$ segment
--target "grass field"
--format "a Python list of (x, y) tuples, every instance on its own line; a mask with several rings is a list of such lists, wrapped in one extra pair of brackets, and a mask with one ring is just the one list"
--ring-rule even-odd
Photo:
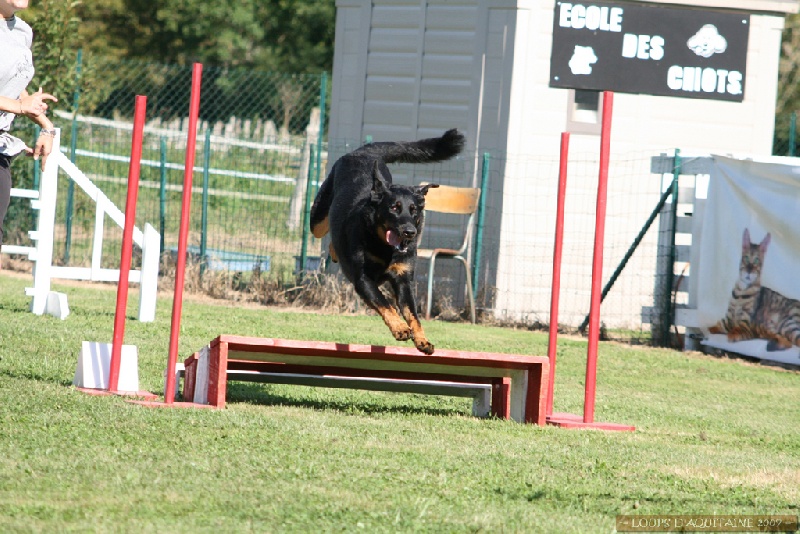
[[(71, 313), (65, 321), (28, 314), (27, 275), (0, 273), (0, 532), (307, 532), (330, 531), (399, 532), (611, 532), (618, 514), (797, 514), (800, 506), (800, 374), (730, 359), (610, 343), (600, 344), (596, 420), (636, 425), (635, 433), (568, 430), (471, 417), (467, 399), (256, 384), (231, 385), (226, 410), (152, 409), (130, 404), (124, 398), (87, 396), (71, 387), (82, 340), (111, 342), (115, 288), (55, 286), (68, 295)], [(181, 360), (221, 333), (394, 345), (379, 317), (334, 315), (218, 304), (189, 299), (184, 304), (180, 346)], [(545, 355), (547, 338), (543, 333), (434, 321), (425, 324), (430, 339), (440, 348)], [(155, 323), (128, 321), (125, 342), (138, 346), (141, 388), (162, 394), (172, 302), (168, 295), (160, 300)], [(586, 341), (566, 338), (559, 343), (555, 411), (582, 412)], [(128, 317), (135, 317), (137, 296), (132, 290)]]

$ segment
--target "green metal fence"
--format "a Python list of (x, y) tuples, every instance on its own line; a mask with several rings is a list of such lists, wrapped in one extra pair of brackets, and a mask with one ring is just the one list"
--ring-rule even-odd
[[(327, 74), (297, 75), (207, 67), (203, 70), (189, 248), (199, 263), (210, 269), (236, 268), (250, 272), (254, 268), (280, 276), (291, 275), (313, 252), (303, 223), (308, 178), (315, 184), (325, 163), (324, 139)], [(62, 132), (62, 150), (118, 207), (125, 201), (135, 95), (147, 95), (147, 123), (145, 129), (137, 224), (150, 223), (162, 234), (162, 247), (167, 255), (176, 250), (183, 182), (192, 68), (79, 57), (76, 75), (81, 80), (73, 99), (54, 111), (53, 120)], [(93, 202), (67, 181), (60, 181), (56, 232), (62, 245), (54, 252), (63, 264), (86, 265), (91, 257), (91, 234), (95, 223)], [(15, 201), (7, 224), (18, 241), (26, 241), (23, 229), (32, 227), (32, 215), (23, 201)], [(15, 187), (34, 187), (36, 166), (20, 158), (15, 164)], [(118, 232), (109, 228), (104, 240), (108, 265), (118, 262)], [(35, 137), (27, 121), (19, 120), (17, 135)]]

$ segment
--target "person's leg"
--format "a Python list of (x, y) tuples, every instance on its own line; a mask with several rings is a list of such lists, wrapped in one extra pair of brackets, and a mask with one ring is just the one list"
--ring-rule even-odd
[(0, 155), (0, 247), (2, 247), (4, 234), (3, 229), (3, 224), (10, 202), (11, 179), (10, 166), (10, 159)]

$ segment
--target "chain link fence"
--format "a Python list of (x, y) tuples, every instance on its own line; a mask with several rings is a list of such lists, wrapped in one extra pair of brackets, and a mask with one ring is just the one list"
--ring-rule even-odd
[(782, 156), (796, 156), (800, 154), (797, 137), (797, 111), (792, 113), (780, 114), (776, 116), (775, 125), (773, 147), (773, 155)]
[[(307, 237), (302, 221), (307, 182), (317, 183), (325, 163), (322, 145), (328, 75), (295, 75), (207, 67), (203, 69), (189, 246), (193, 259), (206, 270), (259, 271), (288, 279), (297, 268)], [(53, 120), (61, 130), (62, 151), (118, 206), (125, 205), (135, 95), (147, 95), (147, 110), (136, 222), (141, 227), (147, 221), (160, 231), (166, 260), (176, 252), (186, 156), (191, 68), (93, 58), (78, 63), (79, 88), (67, 109), (55, 110)], [(55, 255), (62, 264), (87, 265), (91, 260), (95, 210), (93, 200), (75, 189), (72, 181), (60, 180), (58, 202)], [(16, 198), (7, 224), (13, 239), (24, 245), (34, 217), (28, 204)], [(36, 188), (38, 167), (20, 157), (15, 163), (15, 187)], [(121, 230), (109, 227), (104, 238), (103, 266), (118, 265)], [(33, 139), (35, 135), (27, 121), (17, 120), (17, 136)]]
[[(204, 67), (189, 233), (190, 270), (187, 274), (187, 289), (204, 291), (215, 297), (284, 304), (306, 289), (305, 282), (318, 276), (298, 276), (299, 272), (316, 273), (325, 256), (321, 242), (309, 235), (306, 216), (319, 182), (323, 179), (327, 161), (359, 146), (364, 140), (327, 140), (325, 133), (328, 75), (294, 75)], [(62, 100), (53, 117), (61, 132), (62, 150), (118, 207), (125, 205), (135, 95), (147, 95), (147, 112), (136, 223), (140, 228), (149, 222), (162, 234), (163, 272), (167, 281), (177, 248), (187, 140), (191, 68), (95, 58), (77, 61), (78, 92)], [(542, 327), (548, 324), (552, 263), (558, 159), (509, 158), (502, 154), (464, 154), (454, 160), (412, 171), (393, 169), (398, 180), (428, 181), (457, 186), (485, 173), (484, 225), (475, 248), (481, 250), (474, 269), (478, 308), (483, 321)], [(649, 341), (652, 333), (640, 310), (652, 305), (659, 283), (656, 267), (661, 231), (657, 223), (643, 231), (670, 179), (650, 173), (651, 153), (613, 154), (615, 168), (609, 186), (603, 284), (616, 274), (601, 313), (609, 338)], [(589, 312), (591, 264), (596, 185), (589, 180), (569, 185), (559, 324), (569, 330), (580, 326)], [(55, 258), (62, 265), (86, 266), (91, 263), (95, 222), (95, 204), (68, 180), (59, 180)], [(443, 270), (435, 285), (434, 313), (441, 317), (466, 317), (463, 272)], [(6, 222), (8, 244), (32, 245), (27, 232), (34, 227), (35, 215), (29, 200), (13, 199)], [(118, 267), (122, 230), (105, 223), (102, 262), (104, 267)], [(29, 159), (19, 158), (14, 163), (15, 188), (38, 188), (38, 168)], [(795, 143), (792, 117), (776, 118), (775, 154), (786, 155)], [(597, 154), (571, 154), (571, 172), (596, 176)], [(423, 239), (442, 233), (458, 237), (462, 230), (432, 218)], [(504, 184), (504, 167), (523, 167), (531, 183)], [(426, 264), (418, 268), (417, 302), (426, 301)], [(17, 134), (27, 140), (36, 138), (29, 121), (17, 120)], [(351, 291), (336, 303), (340, 310), (360, 308)], [(348, 289), (325, 286), (320, 290), (327, 294)], [(497, 261), (509, 241), (516, 244)]]

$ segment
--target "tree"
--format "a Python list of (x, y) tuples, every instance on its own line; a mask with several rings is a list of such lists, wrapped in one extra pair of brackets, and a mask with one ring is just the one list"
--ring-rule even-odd
[(228, 4), (207, 2), (200, 0), (162, 0), (157, 3), (150, 0), (94, 0), (80, 7), (79, 14), (82, 20), (81, 39), (88, 51), (125, 58), (150, 60), (162, 63), (184, 64), (199, 61), (210, 66), (257, 68), (263, 70), (299, 73), (317, 73), (332, 67), (335, 5), (333, 0), (275, 0), (267, 2), (256, 0), (242, 0)]
[(36, 72), (29, 89), (34, 90), (41, 86), (48, 92), (59, 98), (59, 102), (51, 104), (51, 108), (69, 109), (76, 85), (75, 68), (77, 57), (78, 26), (80, 21), (77, 16), (78, 0), (40, 0), (35, 7), (25, 11), (24, 19), (34, 28), (33, 55)]
[(785, 115), (797, 110), (800, 106), (800, 88), (798, 88), (798, 78), (800, 74), (800, 15), (790, 15), (786, 18), (782, 41), (781, 54), (779, 70), (778, 91), (776, 106), (776, 115)]
[(335, 0), (276, 0), (271, 2), (263, 2), (259, 5), (256, 15), (265, 32), (263, 46), (256, 60), (256, 66), (268, 70), (298, 73), (315, 73), (332, 70), (335, 27)]

